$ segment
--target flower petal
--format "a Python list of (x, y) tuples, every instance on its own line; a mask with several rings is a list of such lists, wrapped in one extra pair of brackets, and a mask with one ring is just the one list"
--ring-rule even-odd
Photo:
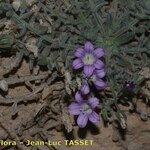
[(78, 69), (82, 67), (83, 67), (83, 63), (82, 60), (78, 59), (75, 59), (73, 62), (73, 67), (74, 69)]
[(101, 79), (97, 79), (99, 80), (94, 81), (94, 83), (97, 89), (100, 89), (98, 90), (106, 88), (107, 84)]
[(91, 97), (93, 98), (88, 99), (88, 102), (93, 109), (99, 105), (99, 100), (95, 97)]
[(89, 120), (94, 123), (96, 123), (100, 121), (100, 118), (98, 114), (94, 111), (89, 115)]
[(102, 57), (104, 54), (104, 50), (101, 48), (96, 48), (94, 51), (94, 55), (98, 58)]
[(85, 51), (83, 51), (85, 50), (81, 48), (77, 48), (75, 52), (75, 56), (79, 58), (83, 56), (84, 56)]
[(98, 78), (103, 78), (106, 74), (105, 70), (103, 69), (98, 70), (100, 69), (96, 69), (95, 72)]
[(94, 47), (92, 43), (90, 42), (86, 42), (84, 47), (85, 49), (85, 51), (90, 52), (94, 50)]
[(77, 92), (76, 92), (75, 96), (75, 100), (78, 102), (82, 102), (83, 100), (83, 99), (79, 91)]
[(90, 77), (92, 75), (95, 68), (93, 65), (85, 65), (84, 68), (84, 74), (88, 77)]
[(85, 95), (89, 93), (90, 92), (90, 88), (88, 84), (89, 83), (84, 82), (81, 86), (81, 89), (80, 89), (83, 94)]
[(94, 65), (96, 67), (94, 68), (101, 69), (104, 67), (104, 63), (100, 60), (98, 59), (95, 63)]
[(69, 113), (73, 115), (79, 115), (81, 111), (80, 112), (81, 107), (82, 106), (77, 103), (72, 103), (68, 108)]
[(78, 116), (77, 123), (80, 128), (84, 128), (87, 124), (88, 120), (88, 115), (86, 114), (81, 114)]

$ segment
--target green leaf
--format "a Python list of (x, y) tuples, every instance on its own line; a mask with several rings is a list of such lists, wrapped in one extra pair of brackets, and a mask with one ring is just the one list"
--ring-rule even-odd
[(12, 35), (2, 34), (4, 35), (0, 35), (0, 48), (12, 48), (10, 47), (14, 44), (14, 40), (15, 40), (13, 35)]

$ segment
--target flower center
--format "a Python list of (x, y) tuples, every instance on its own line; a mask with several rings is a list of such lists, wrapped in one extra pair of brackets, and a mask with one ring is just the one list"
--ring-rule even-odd
[(96, 75), (92, 75), (91, 78), (91, 79), (93, 82), (96, 81)]
[(81, 109), (83, 113), (88, 113), (88, 114), (92, 113), (92, 111), (91, 107), (87, 104), (83, 104), (82, 108)]
[(84, 58), (83, 59), (84, 64), (90, 65), (94, 63), (95, 60), (93, 55), (91, 54), (85, 54)]

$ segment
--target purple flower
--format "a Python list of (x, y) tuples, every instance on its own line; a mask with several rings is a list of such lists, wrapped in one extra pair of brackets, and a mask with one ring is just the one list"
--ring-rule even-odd
[(135, 89), (135, 85), (137, 85), (132, 81), (125, 81), (125, 82), (123, 86), (124, 89), (129, 91), (133, 91)]
[(90, 91), (90, 89), (89, 85), (87, 81), (84, 81), (81, 86), (80, 90), (83, 95), (87, 95)]
[(74, 115), (78, 115), (77, 122), (77, 123), (80, 128), (84, 128), (87, 124), (89, 119), (92, 123), (96, 123), (99, 122), (100, 119), (99, 116), (94, 110), (99, 104), (99, 100), (97, 98), (93, 97), (89, 98), (88, 100), (84, 100), (79, 92), (77, 92), (75, 96), (75, 99), (76, 101), (72, 103), (69, 107), (69, 110), (70, 114)]
[(74, 69), (78, 69), (83, 67), (84, 73), (87, 77), (89, 77), (94, 73), (92, 72), (96, 69), (102, 69), (104, 67), (104, 63), (98, 58), (101, 58), (104, 54), (104, 50), (102, 48), (98, 48), (94, 49), (94, 47), (92, 43), (90, 42), (86, 42), (84, 46), (84, 48), (77, 48), (75, 52), (75, 56), (77, 57), (73, 62), (73, 67)]
[(91, 80), (97, 89), (100, 90), (105, 89), (107, 86), (106, 82), (105, 82), (100, 78), (103, 78), (104, 77), (106, 73), (104, 69), (100, 69), (102, 70), (95, 70), (92, 76), (91, 75)]

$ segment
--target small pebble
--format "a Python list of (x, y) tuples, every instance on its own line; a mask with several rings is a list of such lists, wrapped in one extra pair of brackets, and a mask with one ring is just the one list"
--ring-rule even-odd
[(147, 121), (148, 119), (148, 115), (146, 113), (142, 112), (140, 115), (140, 116), (143, 121)]
[(8, 90), (8, 85), (6, 81), (5, 80), (1, 80), (0, 83), (0, 89), (5, 92), (9, 91)]

